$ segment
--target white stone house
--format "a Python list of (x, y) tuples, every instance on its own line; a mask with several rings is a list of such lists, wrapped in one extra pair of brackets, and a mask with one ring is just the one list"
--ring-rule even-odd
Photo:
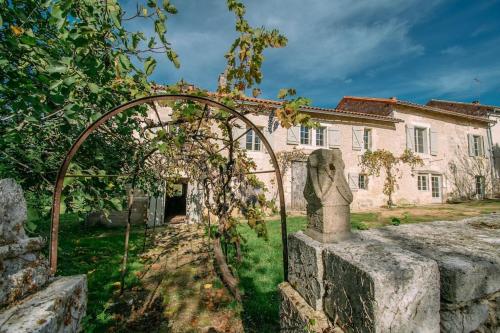
[[(492, 194), (492, 180), (498, 176), (492, 167), (494, 141), (492, 141), (491, 128), (497, 128), (489, 113), (461, 112), (450, 108), (416, 104), (391, 98), (346, 97), (342, 99), (334, 109), (306, 107), (301, 111), (308, 113), (320, 125), (316, 129), (298, 126), (287, 129), (278, 126), (273, 111), (281, 105), (278, 101), (246, 97), (241, 100), (246, 110), (258, 105), (259, 113), (246, 115), (261, 129), (276, 153), (283, 151), (300, 150), (307, 154), (318, 148), (338, 148), (342, 151), (347, 179), (355, 197), (351, 206), (354, 211), (369, 210), (385, 205), (388, 199), (383, 193), (384, 173), (379, 177), (365, 175), (359, 164), (362, 154), (367, 150), (386, 149), (399, 156), (407, 147), (423, 158), (424, 165), (411, 170), (407, 165), (400, 168), (401, 176), (392, 200), (399, 205), (411, 205), (441, 203), (452, 197), (464, 196), (480, 198)], [(305, 209), (305, 201), (302, 194), (305, 182), (306, 172), (305, 160), (293, 161), (283, 176), (287, 210), (298, 211)], [(256, 163), (258, 172), (273, 170), (269, 155), (255, 133), (251, 130), (239, 140), (241, 146), (247, 149), (248, 154)], [(199, 222), (202, 207), (200, 192), (196, 185), (186, 182), (182, 186), (181, 199), (176, 198), (176, 207), (182, 199), (188, 222)], [(277, 189), (273, 173), (260, 173), (256, 175), (266, 184), (268, 198), (275, 198)], [(154, 200), (149, 212), (156, 211), (156, 219), (164, 219), (168, 206), (168, 202)], [(247, 129), (243, 126), (234, 129), (236, 138)], [(160, 112), (163, 121), (168, 122), (167, 109)], [(500, 139), (500, 133), (494, 132), (496, 138)]]
[[(335, 109), (307, 107), (302, 111), (309, 113), (321, 126), (317, 128), (309, 128), (298, 126), (288, 129), (269, 125), (273, 122), (269, 114), (249, 115), (256, 125), (261, 126), (276, 153), (286, 150), (300, 149), (307, 153), (319, 148), (340, 148), (345, 162), (346, 176), (354, 193), (353, 210), (364, 210), (379, 207), (385, 204), (388, 198), (382, 193), (384, 180), (383, 172), (380, 177), (366, 176), (359, 165), (361, 155), (367, 150), (386, 149), (399, 156), (407, 147), (418, 154), (424, 160), (424, 166), (412, 170), (404, 165), (401, 169), (401, 177), (393, 199), (396, 204), (425, 204), (445, 202), (450, 196), (466, 192), (469, 197), (473, 196), (482, 197), (491, 192), (491, 159), (492, 143), (489, 139), (489, 127), (495, 123), (487, 116), (463, 113), (436, 107), (411, 103), (395, 99), (352, 97), (344, 97)], [(305, 181), (305, 161), (295, 161), (283, 176), (287, 207), (292, 210), (302, 210), (306, 207), (302, 192)], [(262, 171), (272, 169), (267, 153), (253, 133), (249, 132), (241, 141), (258, 166), (258, 171)], [(271, 110), (280, 106), (278, 101), (248, 98), (243, 101), (249, 104), (263, 104)], [(271, 194), (276, 191), (273, 181), (274, 175), (270, 173), (257, 175), (268, 185)], [(451, 165), (455, 165), (455, 175)], [(456, 187), (465, 187), (458, 191)]]

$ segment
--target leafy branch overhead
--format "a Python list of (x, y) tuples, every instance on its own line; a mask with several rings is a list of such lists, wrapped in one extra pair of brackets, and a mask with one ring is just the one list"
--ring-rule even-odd
[[(82, 130), (106, 111), (129, 100), (149, 95), (152, 87), (148, 79), (157, 65), (154, 56), (163, 55), (179, 67), (178, 57), (167, 40), (167, 17), (178, 12), (170, 2), (149, 0), (138, 3), (135, 14), (125, 13), (117, 1), (52, 0), (44, 1), (32, 0), (7, 2), (0, 0), (0, 71), (2, 75), (0, 82), (0, 174), (4, 177), (12, 177), (21, 181), (28, 192), (37, 193), (36, 197), (50, 196), (57, 169), (64, 155), (76, 137)], [(101, 129), (99, 134), (92, 136), (74, 161), (75, 168), (91, 173), (94, 169), (109, 174), (123, 170), (125, 174), (131, 163), (137, 140), (131, 135), (140, 129), (140, 122), (130, 112), (115, 118), (107, 124), (108, 131)], [(123, 189), (123, 186), (109, 186), (108, 182), (89, 178), (72, 182), (102, 195), (82, 195), (68, 187), (67, 191), (78, 197), (79, 206), (85, 206), (89, 198), (94, 197), (90, 206), (102, 207), (108, 205), (101, 198)], [(125, 23), (131, 20), (142, 20), (154, 26), (156, 35), (147, 39), (141, 31), (130, 31)], [(146, 108), (138, 108), (138, 113), (144, 115)]]

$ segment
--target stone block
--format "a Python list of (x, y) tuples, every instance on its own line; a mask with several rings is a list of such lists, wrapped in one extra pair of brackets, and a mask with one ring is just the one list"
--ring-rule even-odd
[(13, 179), (0, 179), (0, 245), (2, 245), (16, 242), (18, 240), (26, 237), (24, 228), (24, 224), (27, 219), (27, 210), (26, 203), (21, 186), (16, 183)]
[(310, 306), (315, 310), (322, 310), (322, 299), (324, 294), (323, 279), (323, 259), (322, 254), (324, 245), (301, 232), (292, 234), (288, 236), (289, 269), (289, 282), (299, 293)]
[(489, 312), (489, 305), (485, 302), (480, 302), (453, 309), (441, 309), (441, 333), (468, 333), (477, 330), (482, 324), (488, 320)]
[(328, 320), (322, 311), (316, 311), (311, 307), (307, 303), (293, 287), (289, 283), (285, 282), (279, 285), (280, 296), (281, 300), (280, 305), (280, 332), (285, 333), (305, 333), (303, 332), (319, 333), (326, 332), (330, 326)]
[(324, 309), (330, 320), (336, 320), (339, 325), (348, 332), (439, 332), (439, 312), (440, 306), (438, 266), (434, 261), (396, 246), (380, 241), (357, 237), (350, 240), (329, 245), (325, 250), (325, 269), (324, 274), (325, 286)]
[(492, 214), (458, 221), (442, 221), (418, 224), (411, 224), (374, 229), (360, 233), (361, 237), (375, 238), (396, 245), (405, 249), (422, 255), (436, 261), (439, 267), (441, 284), (441, 296), (444, 302), (452, 304), (468, 302), (485, 297), (500, 290), (500, 215)]
[(62, 277), (54, 281), (43, 290), (26, 298), (19, 303), (1, 312), (0, 313), (0, 333), (71, 333), (79, 331), (80, 323), (85, 313), (86, 306), (87, 282), (85, 275), (77, 275), (79, 276)]

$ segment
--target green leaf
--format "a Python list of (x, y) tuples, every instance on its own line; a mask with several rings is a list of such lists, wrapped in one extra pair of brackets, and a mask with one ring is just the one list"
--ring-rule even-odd
[(123, 69), (128, 70), (130, 69), (131, 65), (130, 59), (124, 54), (120, 54), (118, 57), (120, 63), (123, 68)]
[(145, 72), (147, 76), (151, 75), (154, 70), (156, 66), (156, 61), (154, 58), (150, 57), (145, 61), (144, 66)]
[(171, 49), (167, 51), (167, 55), (168, 57), (173, 63), (176, 68), (179, 68), (180, 66), (180, 64), (177, 53), (176, 53)]
[(166, 32), (166, 30), (164, 22), (160, 21), (161, 20), (156, 20), (154, 24), (155, 26), (155, 31), (160, 37), (164, 35)]
[(100, 90), (101, 90), (97, 84), (93, 83), (89, 83), (88, 85), (89, 89), (92, 93), (96, 93), (96, 94), (100, 92)]
[(61, 8), (58, 4), (57, 4), (53, 6), (51, 12), (51, 17), (53, 21), (56, 25), (58, 30), (60, 30), (63, 26), (65, 22), (65, 17), (63, 16), (63, 12)]
[(36, 44), (36, 38), (35, 38), (31, 36), (26, 35), (28, 34), (23, 34), (19, 39), (21, 43), (31, 46), (35, 46)]
[(67, 71), (67, 67), (63, 65), (52, 65), (48, 67), (47, 72), (50, 73), (65, 73)]
[(286, 89), (280, 89), (277, 97), (279, 99), (283, 99), (287, 96), (288, 92), (288, 90)]

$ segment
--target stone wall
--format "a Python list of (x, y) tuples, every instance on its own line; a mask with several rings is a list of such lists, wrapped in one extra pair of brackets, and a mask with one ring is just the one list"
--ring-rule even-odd
[(55, 278), (51, 277), (47, 260), (41, 252), (46, 242), (40, 237), (29, 238), (25, 233), (24, 224), (27, 219), (27, 208), (21, 187), (11, 179), (2, 179), (0, 183), (0, 333), (18, 333), (29, 332), (46, 333), (59, 332), (70, 333), (79, 331), (82, 318), (85, 314), (87, 298), (87, 283), (85, 275)]
[[(355, 233), (351, 239), (342, 242), (327, 244), (317, 242), (301, 232), (289, 235), (289, 282), (281, 285), (282, 305), (280, 311), (282, 332), (349, 332), (482, 332), (487, 333), (500, 332), (500, 215), (494, 214), (457, 221), (447, 221), (386, 227)], [(313, 327), (309, 323), (324, 323)]]

